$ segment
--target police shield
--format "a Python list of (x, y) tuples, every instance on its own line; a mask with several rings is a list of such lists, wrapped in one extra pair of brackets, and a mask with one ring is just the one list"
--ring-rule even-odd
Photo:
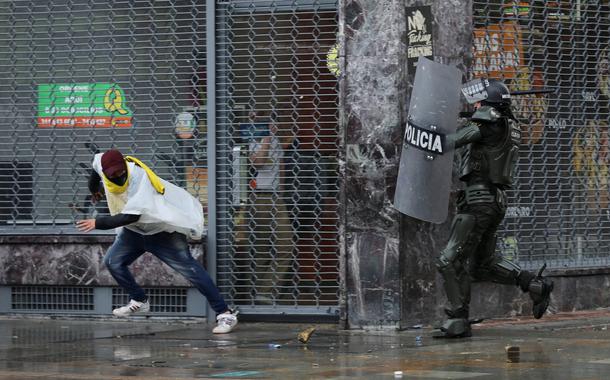
[(442, 223), (447, 219), (449, 195), (452, 179), (452, 171), (454, 151), (452, 146), (448, 146), (447, 136), (455, 132), (460, 104), (460, 91), (461, 73), (457, 68), (445, 65), (420, 57), (418, 61), (403, 144), (394, 203), (395, 208), (407, 215), (425, 221), (436, 223)]

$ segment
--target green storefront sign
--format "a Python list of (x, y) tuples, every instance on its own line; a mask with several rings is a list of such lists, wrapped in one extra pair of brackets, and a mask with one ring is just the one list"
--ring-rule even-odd
[(38, 86), (38, 105), (37, 126), (43, 128), (55, 127), (60, 128), (91, 128), (132, 127), (132, 112), (127, 106), (124, 92), (118, 84), (102, 83), (77, 83), (75, 84), (46, 84)]

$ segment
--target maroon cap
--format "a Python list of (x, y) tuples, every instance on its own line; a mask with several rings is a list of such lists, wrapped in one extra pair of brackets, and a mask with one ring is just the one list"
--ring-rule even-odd
[(104, 153), (101, 158), (101, 163), (103, 172), (106, 177), (110, 178), (115, 176), (121, 172), (127, 169), (125, 161), (122, 154), (118, 150), (112, 149), (114, 150), (109, 150)]

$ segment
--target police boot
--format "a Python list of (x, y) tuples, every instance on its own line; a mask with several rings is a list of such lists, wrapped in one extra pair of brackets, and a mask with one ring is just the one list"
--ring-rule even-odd
[(536, 276), (532, 276), (531, 274), (525, 278), (529, 277), (526, 287), (522, 286), (523, 291), (528, 292), (533, 302), (533, 309), (532, 307), (533, 314), (536, 319), (540, 319), (546, 311), (550, 302), (550, 295), (553, 289), (554, 285), (553, 281), (541, 275), (546, 267), (546, 262), (538, 272)]
[(468, 311), (462, 308), (456, 311), (445, 309), (445, 313), (447, 314), (449, 318), (440, 328), (440, 333), (434, 335), (433, 338), (459, 338), (470, 337), (472, 336), (471, 325), (470, 321), (468, 319)]
[(530, 282), (529, 289), (530, 296), (533, 302), (533, 314), (536, 319), (542, 318), (548, 307), (550, 302), (550, 295), (555, 284), (549, 279), (542, 276), (542, 273), (546, 267), (546, 262), (540, 269), (536, 277)]

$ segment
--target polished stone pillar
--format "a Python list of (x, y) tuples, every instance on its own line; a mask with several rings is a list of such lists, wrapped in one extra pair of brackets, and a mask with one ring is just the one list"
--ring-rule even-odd
[(456, 65), (463, 70), (470, 51), (472, 30), (471, 1), (458, 1), (340, 0), (340, 37), (345, 55), (344, 70), (341, 74), (342, 103), (345, 155), (344, 218), (347, 325), (351, 328), (396, 327), (429, 321), (430, 317), (437, 314), (442, 298), (436, 279), (434, 260), (446, 240), (450, 223), (433, 225), (404, 217), (392, 207), (410, 89), (414, 73), (409, 71), (406, 56), (407, 48), (405, 6), (431, 5), (434, 18), (434, 59), (440, 62)]

